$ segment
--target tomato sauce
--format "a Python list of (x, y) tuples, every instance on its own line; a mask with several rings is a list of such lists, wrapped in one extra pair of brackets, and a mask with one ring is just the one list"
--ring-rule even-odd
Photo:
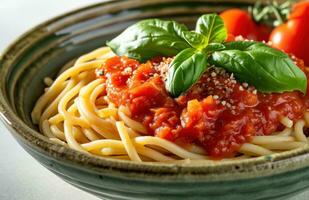
[[(171, 60), (170, 58), (155, 58), (145, 63), (141, 64), (135, 60), (124, 57), (116, 56), (107, 60), (101, 68), (97, 70), (97, 76), (104, 79), (105, 89), (104, 95), (108, 96), (109, 100), (118, 106), (123, 105), (127, 106), (131, 113), (132, 118), (144, 124), (147, 128), (149, 134), (172, 141), (180, 145), (194, 144), (202, 146), (211, 157), (215, 158), (234, 157), (243, 143), (250, 142), (252, 136), (261, 135), (268, 135), (276, 131), (281, 131), (284, 127), (280, 122), (280, 119), (285, 116), (294, 121), (302, 117), (304, 112), (309, 105), (308, 97), (299, 92), (291, 92), (267, 94), (259, 93), (254, 87), (250, 86), (246, 83), (240, 83), (230, 74), (219, 68), (211, 67), (204, 74), (199, 81), (186, 92), (177, 98), (170, 97), (165, 88), (164, 81), (167, 67)], [(302, 60), (294, 60), (302, 70), (306, 71)]]

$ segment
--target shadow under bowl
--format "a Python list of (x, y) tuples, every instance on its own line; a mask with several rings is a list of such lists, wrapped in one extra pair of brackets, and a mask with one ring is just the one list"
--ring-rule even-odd
[(45, 167), (74, 186), (105, 199), (214, 199), (218, 200), (229, 199), (241, 200), (246, 199), (254, 200), (261, 199), (283, 199), (302, 191), (309, 187), (309, 160), (308, 147), (273, 155), (243, 160), (236, 160), (231, 162), (195, 163), (170, 164), (166, 163), (141, 163), (108, 159), (95, 156), (90, 156), (56, 144), (38, 132), (37, 127), (31, 122), (30, 114), (35, 102), (44, 90), (43, 78), (47, 76), (54, 78), (63, 65), (85, 53), (102, 46), (128, 26), (144, 18), (155, 18), (172, 19), (185, 24), (192, 28), (197, 18), (204, 13), (217, 12), (233, 7), (246, 7), (253, 1), (222, 1), (210, 0), (206, 1), (192, 0), (161, 0), (147, 1), (134, 0), (130, 1), (113, 1), (98, 4), (74, 11), (48, 21), (36, 27), (23, 35), (6, 50), (0, 60), (0, 114), (1, 118), (19, 144), (30, 154)]

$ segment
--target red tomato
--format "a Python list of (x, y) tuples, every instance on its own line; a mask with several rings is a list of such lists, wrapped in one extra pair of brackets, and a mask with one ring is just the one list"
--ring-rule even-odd
[(299, 58), (303, 59), (306, 65), (309, 65), (309, 53), (308, 49), (309, 45), (309, 26), (308, 22), (309, 16), (309, 1), (296, 4), (293, 8), (292, 12), (289, 16), (287, 22), (275, 28), (272, 32), (270, 36), (270, 40), (274, 48), (275, 47), (284, 50), (285, 52), (293, 54)]
[(244, 38), (256, 40), (258, 39), (257, 32), (257, 26), (251, 17), (249, 13), (243, 10), (239, 9), (230, 9), (221, 13), (220, 15), (223, 20), (228, 31), (228, 33), (235, 35), (233, 36), (238, 36), (240, 35), (244, 37)]
[(229, 33), (228, 34), (228, 35), (226, 39), (226, 43), (227, 42), (235, 41), (235, 36), (233, 34)]
[(258, 25), (257, 28), (257, 33), (258, 31), (257, 36), (258, 37), (257, 40), (259, 41), (263, 41), (267, 42), (269, 38), (270, 34), (272, 30), (271, 27), (269, 27), (265, 25), (261, 24), (262, 25)]
[(309, 1), (306, 1), (298, 3), (293, 6), (293, 10), (291, 14), (290, 12), (289, 19), (303, 18), (309, 15)]

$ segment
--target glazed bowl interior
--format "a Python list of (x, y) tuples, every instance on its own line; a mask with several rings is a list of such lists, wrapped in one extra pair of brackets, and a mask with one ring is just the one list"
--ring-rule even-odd
[(231, 7), (247, 7), (251, 3), (244, 1), (197, 1), (167, 0), (163, 1), (135, 1), (107, 3), (103, 3), (66, 14), (42, 24), (22, 36), (2, 55), (0, 72), (1, 76), (0, 109), (5, 123), (12, 129), (16, 131), (15, 135), (26, 149), (31, 149), (65, 162), (75, 163), (80, 166), (87, 165), (99, 171), (112, 168), (121, 172), (132, 171), (149, 175), (159, 173), (177, 177), (181, 174), (191, 176), (206, 176), (218, 179), (234, 178), (230, 174), (238, 174), (238, 178), (256, 176), (258, 171), (259, 176), (283, 172), (288, 170), (301, 168), (308, 165), (307, 147), (275, 155), (227, 162), (184, 162), (176, 164), (162, 163), (137, 163), (130, 161), (120, 161), (88, 155), (63, 147), (53, 142), (38, 132), (37, 126), (32, 123), (30, 114), (35, 103), (44, 90), (43, 77), (55, 78), (61, 68), (81, 55), (101, 46), (105, 46), (105, 42), (114, 37), (131, 24), (146, 18), (153, 18), (172, 19), (185, 24), (193, 28), (198, 17), (203, 14), (211, 12), (218, 12)]

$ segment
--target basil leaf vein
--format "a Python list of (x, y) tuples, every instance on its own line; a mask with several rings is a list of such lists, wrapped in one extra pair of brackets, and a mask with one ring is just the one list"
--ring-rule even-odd
[(306, 93), (307, 83), (306, 75), (299, 69), (289, 57), (289, 56), (278, 50), (272, 48), (262, 43), (242, 41), (240, 42), (235, 42), (225, 43), (225, 50), (214, 52), (210, 57), (209, 62), (214, 65), (225, 69), (230, 72), (234, 73), (237, 79), (255, 86), (259, 91), (267, 93), (274, 92), (284, 92), (297, 90)]
[(185, 39), (193, 48), (198, 49), (202, 49), (207, 45), (205, 39), (206, 39), (205, 36), (199, 33), (192, 31), (185, 31), (184, 30), (183, 35)]
[(219, 51), (225, 49), (225, 45), (220, 43), (210, 43), (212, 44), (208, 44), (206, 48), (202, 49), (204, 50), (202, 51), (206, 53), (209, 54), (215, 51)]
[(150, 19), (141, 21), (131, 26), (124, 31), (118, 36), (106, 44), (117, 54), (121, 56), (125, 56), (136, 59), (142, 62), (159, 55), (166, 56), (174, 56), (182, 50), (190, 47), (190, 44), (184, 39), (183, 34), (184, 31), (188, 31), (187, 27), (174, 21), (166, 21), (158, 19)]
[(183, 92), (189, 89), (192, 85), (198, 81), (201, 76), (205, 71), (207, 67), (207, 56), (201, 52), (197, 51), (193, 48), (189, 48), (182, 51), (177, 55), (169, 66), (168, 71), (168, 75), (165, 83), (167, 91), (174, 97), (178, 96)]
[(219, 16), (216, 14), (205, 14), (207, 15), (202, 15), (198, 20), (196, 26), (196, 32), (204, 35), (207, 39), (207, 44), (210, 43), (220, 43), (224, 42), (227, 37), (227, 30), (224, 25), (224, 23), (220, 16)]

